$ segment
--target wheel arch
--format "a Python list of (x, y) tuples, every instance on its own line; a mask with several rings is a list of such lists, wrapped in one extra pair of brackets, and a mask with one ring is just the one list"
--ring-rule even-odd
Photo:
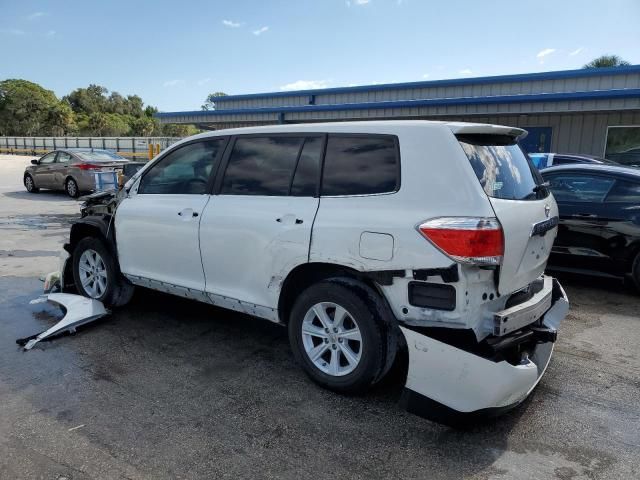
[(70, 231), (70, 239), (69, 243), (65, 245), (65, 249), (72, 255), (78, 243), (82, 238), (89, 237), (95, 237), (100, 238), (111, 251), (117, 259), (117, 251), (115, 243), (115, 231), (112, 219), (113, 217), (109, 215), (103, 215), (99, 216), (86, 216), (73, 224)]
[(278, 301), (278, 313), (280, 322), (284, 324), (288, 323), (291, 310), (296, 299), (304, 290), (313, 284), (331, 278), (338, 277), (342, 277), (361, 282), (378, 294), (381, 299), (389, 309), (391, 311), (386, 298), (383, 294), (378, 284), (371, 275), (366, 272), (360, 272), (350, 267), (339, 264), (319, 262), (311, 262), (298, 265), (290, 271), (282, 283)]

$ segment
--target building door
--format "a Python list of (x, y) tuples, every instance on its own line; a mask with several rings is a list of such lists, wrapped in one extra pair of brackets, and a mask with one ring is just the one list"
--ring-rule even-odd
[(537, 153), (550, 152), (551, 148), (552, 127), (521, 127), (528, 131), (527, 136), (519, 142), (521, 147), (528, 153)]

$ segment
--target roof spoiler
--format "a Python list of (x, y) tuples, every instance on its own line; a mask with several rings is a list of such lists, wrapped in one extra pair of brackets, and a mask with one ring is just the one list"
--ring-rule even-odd
[(519, 140), (520, 140), (526, 137), (528, 133), (526, 130), (520, 128), (497, 125), (485, 124), (475, 124), (451, 122), (447, 124), (453, 133), (457, 135), (464, 134), (476, 134), (499, 135), (507, 135)]

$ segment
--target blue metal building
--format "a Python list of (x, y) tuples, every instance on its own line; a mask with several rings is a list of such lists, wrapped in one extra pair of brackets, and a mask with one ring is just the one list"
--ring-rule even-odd
[(455, 120), (501, 124), (526, 128), (530, 133), (522, 144), (530, 151), (547, 151), (603, 155), (613, 149), (633, 148), (635, 140), (640, 148), (640, 65), (626, 67), (604, 68), (431, 81), (225, 96), (216, 98), (216, 109), (212, 111), (188, 111), (156, 114), (161, 122), (194, 124), (207, 129), (217, 129), (266, 124), (380, 119), (414, 119)]

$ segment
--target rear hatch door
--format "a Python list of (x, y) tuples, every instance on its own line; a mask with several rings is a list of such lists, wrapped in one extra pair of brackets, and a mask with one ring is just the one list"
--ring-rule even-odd
[(498, 291), (502, 294), (507, 294), (523, 288), (540, 276), (543, 272), (556, 235), (558, 215), (557, 207), (547, 188), (541, 186), (543, 179), (516, 142), (522, 130), (499, 127), (505, 130), (483, 132), (456, 132), (457, 138), (492, 205), (495, 214), (502, 226), (504, 237), (504, 256), (499, 272)]

